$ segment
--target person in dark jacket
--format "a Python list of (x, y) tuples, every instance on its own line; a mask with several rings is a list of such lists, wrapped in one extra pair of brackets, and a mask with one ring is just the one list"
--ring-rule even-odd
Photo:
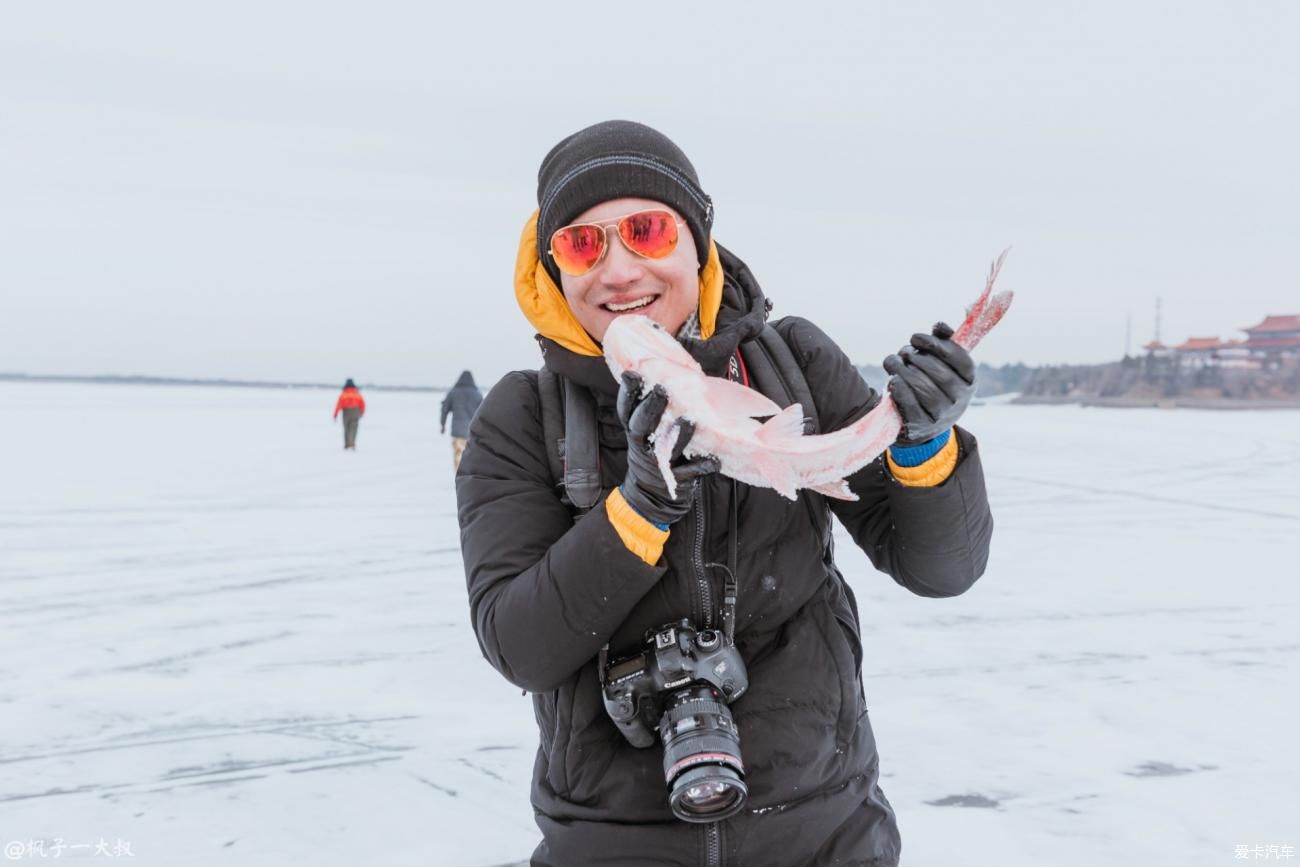
[(336, 421), (339, 413), (343, 412), (344, 438), (344, 450), (350, 449), (355, 450), (355, 442), (360, 420), (365, 412), (365, 402), (353, 380), (348, 378), (336, 402), (333, 417)]
[[(708, 374), (746, 381), (738, 350), (755, 340), (768, 317), (764, 294), (745, 263), (711, 239), (713, 208), (685, 154), (658, 131), (634, 123), (610, 120), (561, 140), (539, 170), (538, 205), (522, 235), (515, 274), (517, 301), (538, 332), (546, 367), (569, 388), (584, 388), (595, 397), (602, 496), (593, 509), (578, 517), (566, 504), (549, 460), (537, 371), (512, 372), (491, 390), (474, 420), (456, 485), (471, 618), (483, 655), (507, 680), (531, 693), (540, 734), (531, 797), (543, 839), (531, 858), (533, 867), (630, 864), (783, 867), (794, 865), (897, 865), (901, 846), (894, 812), (879, 784), (880, 765), (861, 681), (862, 648), (856, 603), (832, 556), (830, 517), (836, 517), (877, 568), (917, 595), (944, 598), (965, 592), (985, 570), (992, 526), (976, 439), (954, 424), (973, 392), (973, 363), (952, 341), (921, 333), (887, 362), (891, 390), (905, 418), (904, 436), (886, 454), (847, 478), (857, 501), (831, 500), (805, 489), (796, 501), (724, 478), (711, 457), (675, 458), (676, 494), (660, 478), (647, 438), (666, 406), (662, 390), (643, 391), (635, 378), (615, 381), (599, 351), (608, 322), (631, 311), (649, 316), (674, 334)], [(610, 719), (602, 698), (602, 647), (614, 658), (639, 653), (649, 632), (686, 618), (698, 628), (718, 626), (725, 577), (715, 563), (736, 565), (735, 641), (748, 671), (749, 690), (729, 705), (739, 732), (748, 797), (741, 811), (718, 822), (679, 821), (669, 806), (661, 746), (634, 748)], [(789, 317), (772, 322), (807, 380), (821, 432), (851, 425), (880, 401), (836, 343), (807, 319)]]
[(453, 470), (459, 467), (469, 434), (471, 420), (482, 402), (482, 394), (476, 386), (470, 371), (464, 370), (453, 387), (449, 390), (441, 405), (440, 432), (445, 434), (448, 415), (452, 418), (452, 432)]

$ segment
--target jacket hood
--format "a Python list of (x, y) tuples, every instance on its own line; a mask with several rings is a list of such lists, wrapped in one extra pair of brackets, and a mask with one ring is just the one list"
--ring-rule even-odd
[(461, 387), (476, 388), (475, 383), (471, 372), (467, 370), (461, 373), (454, 386), (458, 388)]
[[(537, 212), (531, 214), (521, 237), (515, 272), (515, 295), (521, 309), (538, 332), (537, 336), (547, 367), (564, 377), (601, 393), (616, 394), (617, 384), (604, 361), (600, 346), (578, 323), (558, 287), (541, 264), (537, 250)], [(721, 374), (737, 346), (757, 336), (766, 321), (767, 305), (762, 292), (745, 263), (715, 242), (710, 242), (709, 260), (700, 273), (700, 339), (682, 339), (682, 344), (709, 374)]]

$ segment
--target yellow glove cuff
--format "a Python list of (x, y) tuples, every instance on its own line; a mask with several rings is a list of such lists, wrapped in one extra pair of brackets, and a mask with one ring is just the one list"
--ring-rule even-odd
[(655, 565), (661, 557), (664, 545), (669, 535), (669, 530), (661, 530), (636, 512), (625, 500), (619, 489), (615, 489), (605, 500), (605, 507), (609, 521), (627, 548), (649, 565)]
[(900, 467), (887, 452), (887, 461), (891, 474), (900, 484), (910, 487), (930, 487), (942, 484), (950, 475), (957, 464), (958, 454), (957, 437), (955, 431), (938, 453), (923, 463), (913, 467)]

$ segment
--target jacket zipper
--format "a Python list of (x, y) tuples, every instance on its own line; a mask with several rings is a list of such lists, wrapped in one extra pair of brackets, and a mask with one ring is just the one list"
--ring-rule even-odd
[(715, 822), (704, 826), (706, 838), (706, 858), (705, 867), (722, 867), (722, 853), (721, 828), (719, 823)]
[[(700, 484), (697, 488), (697, 498), (694, 505), (697, 510), (696, 530), (693, 557), (703, 615), (700, 620), (704, 628), (713, 628), (713, 612), (712, 591), (704, 563), (705, 517), (704, 487)], [(705, 843), (705, 867), (722, 867), (722, 829), (720, 823), (715, 822), (704, 825)], [(736, 381), (739, 377), (747, 386), (748, 376), (743, 367), (743, 362), (738, 351), (734, 357), (738, 364), (736, 369), (741, 372), (738, 378), (733, 372), (728, 378)]]
[(711, 587), (704, 564), (705, 518), (704, 485), (697, 485), (694, 506), (696, 513), (694, 548), (692, 553), (699, 592), (699, 600), (701, 607), (701, 616), (696, 622), (704, 628), (713, 628), (713, 608)]

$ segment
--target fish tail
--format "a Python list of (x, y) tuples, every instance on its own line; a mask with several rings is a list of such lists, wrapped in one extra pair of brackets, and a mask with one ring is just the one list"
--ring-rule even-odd
[[(972, 333), (978, 331), (982, 326), (994, 284), (999, 275), (1011, 247), (1006, 247), (992, 263), (983, 291), (967, 311), (967, 316), (952, 338), (955, 342), (967, 349), (971, 349), (995, 322), (989, 324), (971, 341)], [(1002, 317), (999, 312), (996, 318)]]

